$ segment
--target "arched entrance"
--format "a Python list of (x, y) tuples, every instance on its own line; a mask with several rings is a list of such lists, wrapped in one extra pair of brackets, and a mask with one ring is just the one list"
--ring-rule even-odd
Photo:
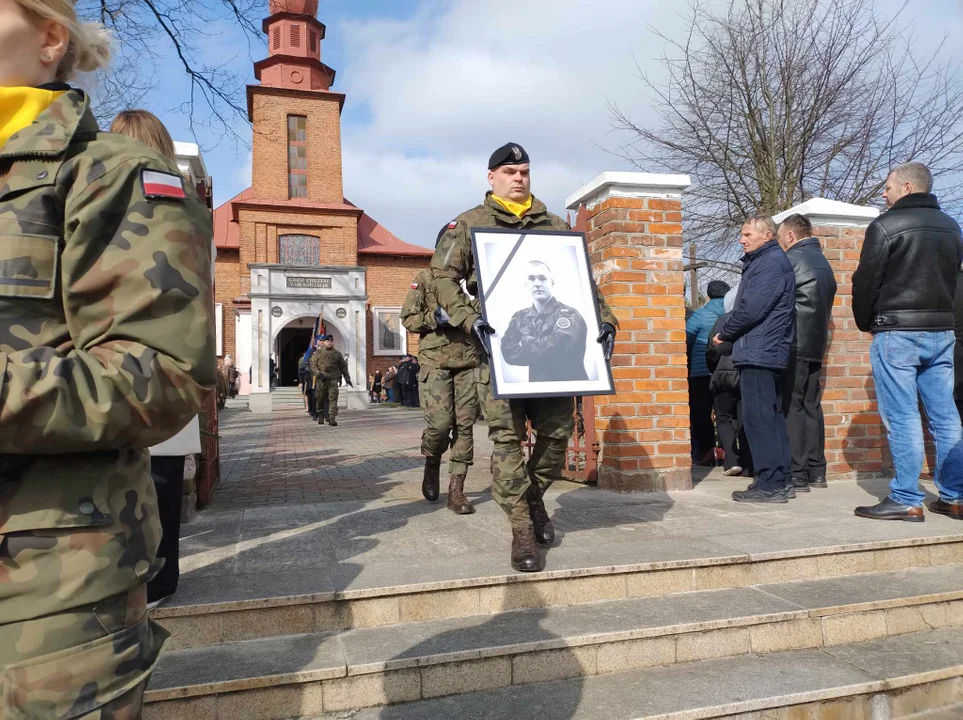
[(309, 347), (313, 330), (313, 318), (297, 318), (280, 330), (276, 342), (275, 356), (278, 363), (279, 387), (297, 386), (298, 382), (298, 370), (301, 359)]

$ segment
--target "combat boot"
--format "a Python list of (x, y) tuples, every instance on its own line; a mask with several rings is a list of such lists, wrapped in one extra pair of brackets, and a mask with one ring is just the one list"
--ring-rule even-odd
[(464, 484), (467, 476), (460, 474), (452, 474), (450, 478), (447, 507), (456, 514), (461, 515), (473, 514), (475, 509), (464, 493)]
[(338, 423), (335, 418), (330, 418), (329, 423), (330, 426), (334, 427), (338, 426)]
[(513, 537), (511, 553), (511, 564), (514, 570), (521, 572), (539, 572), (542, 568), (542, 563), (532, 526), (521, 528), (512, 528)]
[(429, 457), (425, 457), (425, 464), (422, 487), (423, 496), (430, 502), (438, 501), (440, 488), (440, 470), (441, 458)]
[(555, 540), (555, 534), (554, 527), (541, 496), (534, 485), (531, 484), (526, 494), (526, 499), (528, 504), (530, 517), (533, 523), (534, 535), (537, 542), (541, 545), (548, 546), (553, 544)]

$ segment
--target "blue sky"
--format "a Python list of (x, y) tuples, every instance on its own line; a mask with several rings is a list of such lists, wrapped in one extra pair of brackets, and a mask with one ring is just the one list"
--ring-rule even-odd
[[(321, 57), (338, 72), (335, 89), (348, 95), (342, 119), (345, 195), (404, 240), (430, 246), (439, 228), (461, 211), (478, 203), (486, 189), (485, 164), (492, 149), (510, 140), (525, 145), (533, 159), (533, 191), (556, 212), (564, 214), (564, 198), (604, 170), (631, 169), (611, 152), (620, 144), (611, 131), (608, 103), (613, 102), (639, 119), (652, 117), (635, 65), (651, 69), (663, 46), (647, 29), (651, 25), (670, 35), (681, 32), (680, 4), (654, 0), (533, 0), (522, 3), (480, 3), (475, 0), (321, 0), (318, 18), (328, 26)], [(219, 204), (248, 185), (249, 149), (201, 129), (197, 138), (203, 149)], [(225, 23), (210, 27), (205, 58), (227, 64), (247, 82), (254, 82), (252, 62), (268, 55), (263, 41), (249, 49), (240, 31)], [(189, 86), (171, 58), (164, 60), (157, 88), (144, 105), (162, 117), (177, 140), (192, 140), (185, 118), (174, 109), (185, 98)], [(906, 16), (914, 20), (921, 44), (947, 31), (956, 47), (963, 32), (963, 8), (958, 0), (915, 0)], [(902, 0), (878, 0), (876, 7), (884, 13), (900, 5)], [(235, 129), (246, 140), (251, 136), (247, 123), (237, 122)]]

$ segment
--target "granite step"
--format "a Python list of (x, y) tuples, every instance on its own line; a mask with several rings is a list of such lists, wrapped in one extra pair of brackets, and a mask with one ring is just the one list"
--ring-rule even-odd
[[(531, 608), (554, 608), (607, 600), (658, 597), (675, 593), (744, 587), (794, 581), (827, 579), (912, 568), (938, 567), (963, 561), (963, 535), (940, 532), (932, 536), (817, 545), (801, 540), (798, 547), (762, 552), (742, 552), (716, 544), (698, 545), (658, 541), (638, 548), (648, 562), (601, 564), (588, 553), (568, 562), (568, 566), (533, 574), (506, 573), (504, 558), (476, 558), (471, 565), (453, 563), (444, 558), (428, 558), (417, 566), (396, 563), (366, 564), (359, 576), (357, 565), (333, 568), (333, 572), (295, 571), (215, 576), (184, 583), (172, 603), (152, 611), (152, 616), (172, 633), (171, 647), (177, 649), (258, 638), (397, 625), (405, 623), (493, 614)], [(301, 534), (301, 527), (280, 532)], [(226, 557), (235, 550), (223, 550)]]
[[(820, 649), (694, 662), (613, 674), (510, 687), (344, 713), (333, 712), (315, 716), (315, 720), (434, 720), (453, 718), (483, 718), (487, 720), (517, 720), (520, 716), (557, 720), (701, 720), (714, 717), (732, 720), (900, 720), (960, 720), (963, 716), (963, 629), (922, 632)], [(271, 720), (296, 707), (272, 707), (256, 717)]]
[[(567, 678), (599, 676), (652, 666), (668, 666), (724, 657), (735, 658), (805, 649), (829, 649), (856, 642), (940, 628), (963, 628), (963, 564), (878, 573), (579, 604), (331, 632), (291, 635), (179, 649), (165, 653), (152, 680), (147, 699), (152, 717), (263, 717), (255, 714), (233, 715), (247, 705), (264, 708), (271, 698), (296, 697), (301, 704), (298, 716), (332, 710), (346, 710)], [(217, 715), (204, 715), (216, 695)]]

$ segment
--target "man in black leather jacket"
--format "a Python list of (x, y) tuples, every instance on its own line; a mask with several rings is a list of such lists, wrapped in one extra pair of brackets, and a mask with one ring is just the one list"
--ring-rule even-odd
[(936, 482), (941, 498), (930, 505), (931, 511), (963, 520), (963, 431), (953, 399), (954, 373), (954, 297), (963, 255), (963, 239), (958, 223), (942, 212), (933, 193), (931, 172), (920, 163), (907, 163), (891, 170), (883, 195), (889, 210), (868, 226), (859, 263), (853, 278), (853, 311), (858, 328), (873, 333), (871, 360), (880, 413), (887, 428), (895, 472), (889, 496), (877, 505), (856, 508), (855, 515), (875, 519), (923, 522), (923, 494), (918, 483), (924, 459), (923, 435), (917, 397), (922, 397), (937, 450)]
[(824, 416), (821, 405), (820, 374), (828, 340), (829, 326), (837, 285), (833, 270), (822, 252), (819, 241), (813, 234), (811, 222), (805, 216), (795, 214), (783, 219), (776, 237), (793, 267), (795, 279), (796, 340), (793, 346), (789, 367), (784, 377), (786, 382), (783, 398), (792, 455), (792, 483), (796, 491), (809, 492), (810, 487), (826, 487), (826, 471)]

